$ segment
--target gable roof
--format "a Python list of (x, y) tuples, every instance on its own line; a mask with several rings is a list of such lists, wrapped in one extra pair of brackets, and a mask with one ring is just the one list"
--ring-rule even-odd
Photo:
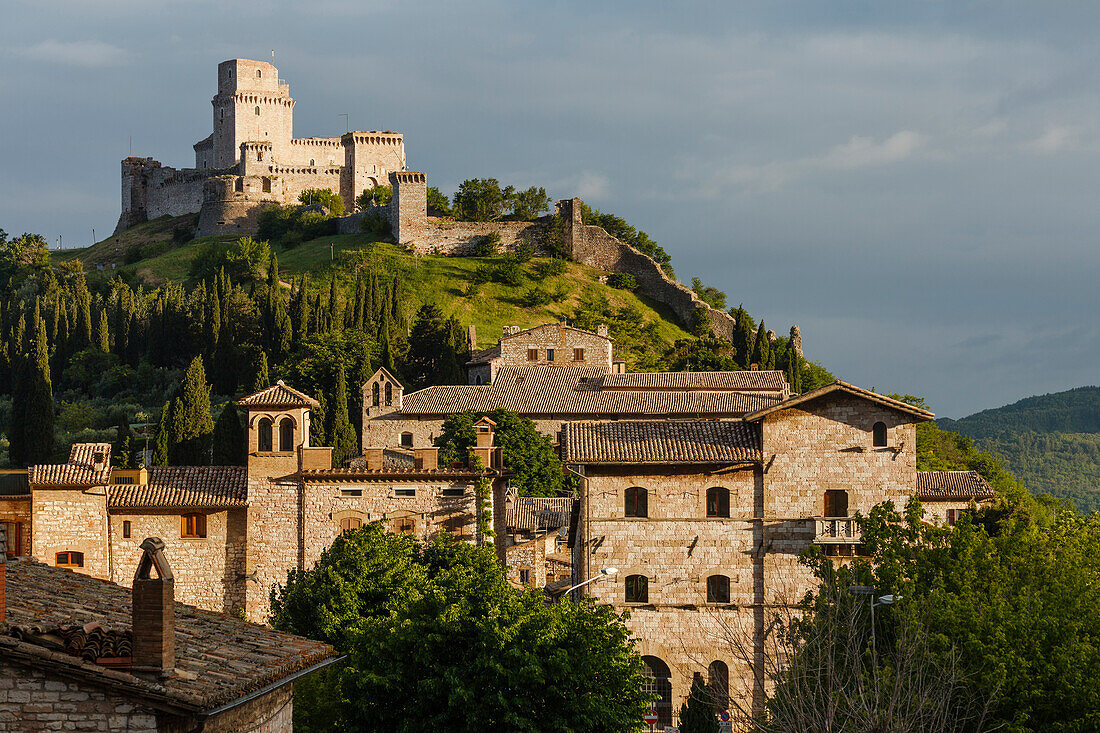
[(597, 333), (558, 322), (549, 322), (511, 333), (512, 334), (502, 335), (498, 342), (524, 335), (531, 334), (538, 331), (555, 328), (572, 331), (603, 339), (614, 344), (614, 339), (609, 336), (604, 336)]
[(367, 382), (370, 382), (380, 375), (385, 377), (391, 382), (395, 383), (398, 387), (403, 388), (403, 384), (391, 373), (384, 367), (380, 366)]
[(563, 439), (565, 463), (608, 464), (744, 463), (762, 461), (760, 427), (741, 421), (691, 420), (678, 421), (626, 420), (609, 422), (571, 422), (566, 424)]
[(744, 420), (755, 421), (776, 412), (796, 407), (834, 393), (840, 392), (873, 402), (888, 408), (909, 414), (921, 420), (931, 420), (934, 416), (933, 412), (873, 392), (842, 381), (838, 380), (806, 393), (794, 396), (775, 404), (745, 415)]
[(567, 416), (646, 416), (720, 414), (736, 417), (780, 402), (779, 395), (713, 390), (636, 390), (623, 389), (603, 390), (602, 385), (607, 372), (605, 368), (589, 367), (526, 366), (522, 367), (502, 367), (491, 385), (442, 385), (430, 387), (405, 395), (398, 415), (448, 415), (465, 411), (488, 412), (497, 409), (508, 409), (525, 415), (552, 414)]
[(239, 399), (238, 404), (245, 407), (303, 407), (318, 408), (319, 404), (317, 400), (287, 385), (281, 380), (274, 385), (258, 392)]
[(917, 498), (924, 500), (968, 500), (972, 498), (976, 501), (995, 499), (997, 495), (995, 490), (975, 471), (958, 470), (954, 471), (917, 471)]
[(499, 344), (483, 350), (476, 351), (472, 354), (470, 359), (466, 363), (467, 366), (489, 363), (494, 359), (499, 358), (501, 354)]
[(147, 484), (112, 484), (108, 490), (108, 508), (154, 508), (163, 507), (214, 508), (247, 507), (247, 468), (243, 466), (158, 466), (150, 468)]
[(516, 495), (508, 497), (505, 508), (505, 525), (510, 530), (524, 530), (529, 531), (558, 529), (569, 525), (575, 499), (571, 497), (529, 497)]
[[(8, 561), (6, 587), (7, 622), (0, 625), (0, 657), (116, 689), (121, 693), (151, 701), (155, 707), (169, 707), (194, 712), (208, 711), (291, 676), (335, 656), (335, 650), (327, 645), (180, 603), (175, 603), (175, 675), (154, 681), (131, 674), (128, 669), (111, 669), (24, 639), (39, 633), (77, 624), (98, 623), (110, 636), (123, 636), (132, 627), (131, 591), (109, 582), (24, 559)], [(15, 628), (21, 629), (22, 640), (11, 636)]]
[[(111, 443), (78, 443), (72, 445), (68, 462), (64, 464), (40, 465), (31, 466), (28, 470), (28, 483), (33, 486), (101, 486), (109, 483), (110, 473), (110, 465)], [(95, 457), (98, 453), (102, 459), (97, 469)]]

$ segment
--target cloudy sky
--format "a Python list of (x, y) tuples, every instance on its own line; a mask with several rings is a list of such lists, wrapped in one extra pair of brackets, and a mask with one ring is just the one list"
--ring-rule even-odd
[(780, 333), (799, 323), (808, 355), (843, 378), (874, 389), (922, 394), (939, 414), (956, 417), (1031, 395), (1099, 382), (1100, 196), (1100, 4), (922, 1), (702, 3), (576, 2), (222, 2), (5, 0), (0, 39), (0, 229), (35, 232), (76, 247), (112, 230), (119, 212), (119, 161), (129, 151), (176, 166), (193, 165), (192, 144), (209, 133), (217, 62), (234, 57), (271, 59), (291, 85), (298, 137), (342, 134), (346, 112), (353, 128), (403, 131), (410, 166), (450, 193), (463, 178), (492, 176), (513, 185), (544, 185), (554, 198), (576, 195), (643, 228), (670, 252), (679, 278), (703, 277)]

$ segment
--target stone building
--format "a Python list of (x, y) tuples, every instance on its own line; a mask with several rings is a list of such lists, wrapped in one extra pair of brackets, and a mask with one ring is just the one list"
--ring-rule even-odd
[(279, 77), (277, 68), (266, 62), (233, 58), (218, 65), (218, 87), (212, 101), (212, 134), (195, 144), (195, 168), (175, 169), (148, 158), (128, 157), (122, 161), (122, 209), (116, 232), (160, 216), (200, 213), (198, 234), (253, 234), (258, 210), (269, 203), (297, 203), (299, 194), (308, 189), (329, 189), (339, 194), (350, 211), (356, 196), (365, 189), (389, 183), (389, 174), (406, 168), (403, 135), (388, 131), (354, 131), (335, 138), (293, 138), (294, 99), (290, 97), (288, 84)]
[(572, 554), (569, 548), (569, 532), (578, 503), (574, 497), (533, 497), (521, 496), (512, 489), (508, 489), (504, 505), (506, 534), (504, 538), (505, 556), (508, 580), (517, 587), (544, 587), (572, 578)]
[(916, 471), (916, 424), (933, 416), (926, 411), (841, 382), (749, 412), (739, 419), (715, 420), (576, 421), (564, 426), (563, 456), (568, 468), (583, 476), (574, 547), (575, 584), (592, 577), (605, 567), (617, 568), (617, 574), (586, 586), (595, 599), (631, 613), (628, 624), (637, 637), (653, 690), (660, 695), (657, 711), (662, 725), (670, 725), (696, 674), (705, 676), (721, 708), (732, 698), (746, 708), (760, 703), (764, 681), (760, 675), (765, 627), (774, 609), (798, 601), (814, 580), (797, 556), (804, 548), (816, 544), (837, 557), (854, 556), (860, 537), (853, 515), (888, 499), (902, 503), (914, 493), (931, 505), (930, 517), (947, 517), (947, 513), (993, 497), (993, 491), (971, 471), (929, 475)]
[(186, 731), (288, 733), (292, 730), (293, 681), (338, 660), (332, 647), (174, 601), (174, 586), (185, 574), (171, 567), (164, 545), (156, 537), (143, 540), (138, 561), (130, 565), (133, 589), (23, 558), (6, 562), (0, 556), (0, 731), (65, 730), (182, 733)]
[[(434, 446), (397, 451), (368, 447), (360, 459), (343, 468), (331, 468), (331, 448), (309, 446), (309, 419), (316, 400), (282, 383), (239, 400), (248, 417), (248, 466), (188, 466), (125, 470), (111, 469), (109, 444), (76, 444), (66, 464), (31, 467), (24, 494), (0, 495), (0, 518), (24, 544), (10, 555), (32, 555), (46, 563), (127, 586), (143, 537), (160, 536), (180, 573), (174, 588), (178, 600), (209, 610), (237, 614), (262, 622), (267, 619), (271, 586), (285, 581), (288, 570), (310, 568), (341, 532), (375, 520), (387, 521), (390, 530), (429, 539), (444, 531), (476, 544), (494, 542), (503, 559), (504, 517), (504, 474), (501, 450), (493, 445), (492, 421), (478, 422), (478, 439), (469, 464), (440, 466)], [(497, 543), (479, 530), (479, 510), (501, 541)], [(472, 468), (474, 457), (486, 468)]]
[(363, 445), (426, 445), (434, 442), (447, 415), (465, 411), (486, 412), (503, 407), (532, 419), (540, 431), (557, 440), (563, 424), (571, 420), (734, 418), (777, 403), (789, 395), (789, 387), (781, 371), (616, 373), (611, 355), (612, 341), (605, 334), (588, 332), (554, 323), (520, 331), (506, 331), (497, 347), (476, 353), (470, 364), (471, 379), (491, 377), (491, 383), (433, 386), (404, 395), (404, 388), (389, 372), (378, 371), (363, 387)]

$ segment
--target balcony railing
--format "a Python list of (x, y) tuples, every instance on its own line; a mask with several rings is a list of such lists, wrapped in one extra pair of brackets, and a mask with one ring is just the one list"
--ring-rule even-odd
[(814, 544), (846, 544), (859, 543), (861, 539), (861, 533), (856, 519), (846, 517), (842, 518), (816, 517), (813, 520), (815, 527), (815, 533)]

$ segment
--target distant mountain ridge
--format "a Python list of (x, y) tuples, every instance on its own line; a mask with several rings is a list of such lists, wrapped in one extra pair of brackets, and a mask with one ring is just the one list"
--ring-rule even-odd
[(972, 438), (978, 446), (993, 453), (1035, 494), (1046, 493), (1069, 500), (1083, 511), (1100, 510), (1100, 386), (1085, 386), (1061, 392), (1029, 397), (1007, 406), (986, 410), (958, 420), (941, 419), (936, 422), (943, 429), (961, 433)]

